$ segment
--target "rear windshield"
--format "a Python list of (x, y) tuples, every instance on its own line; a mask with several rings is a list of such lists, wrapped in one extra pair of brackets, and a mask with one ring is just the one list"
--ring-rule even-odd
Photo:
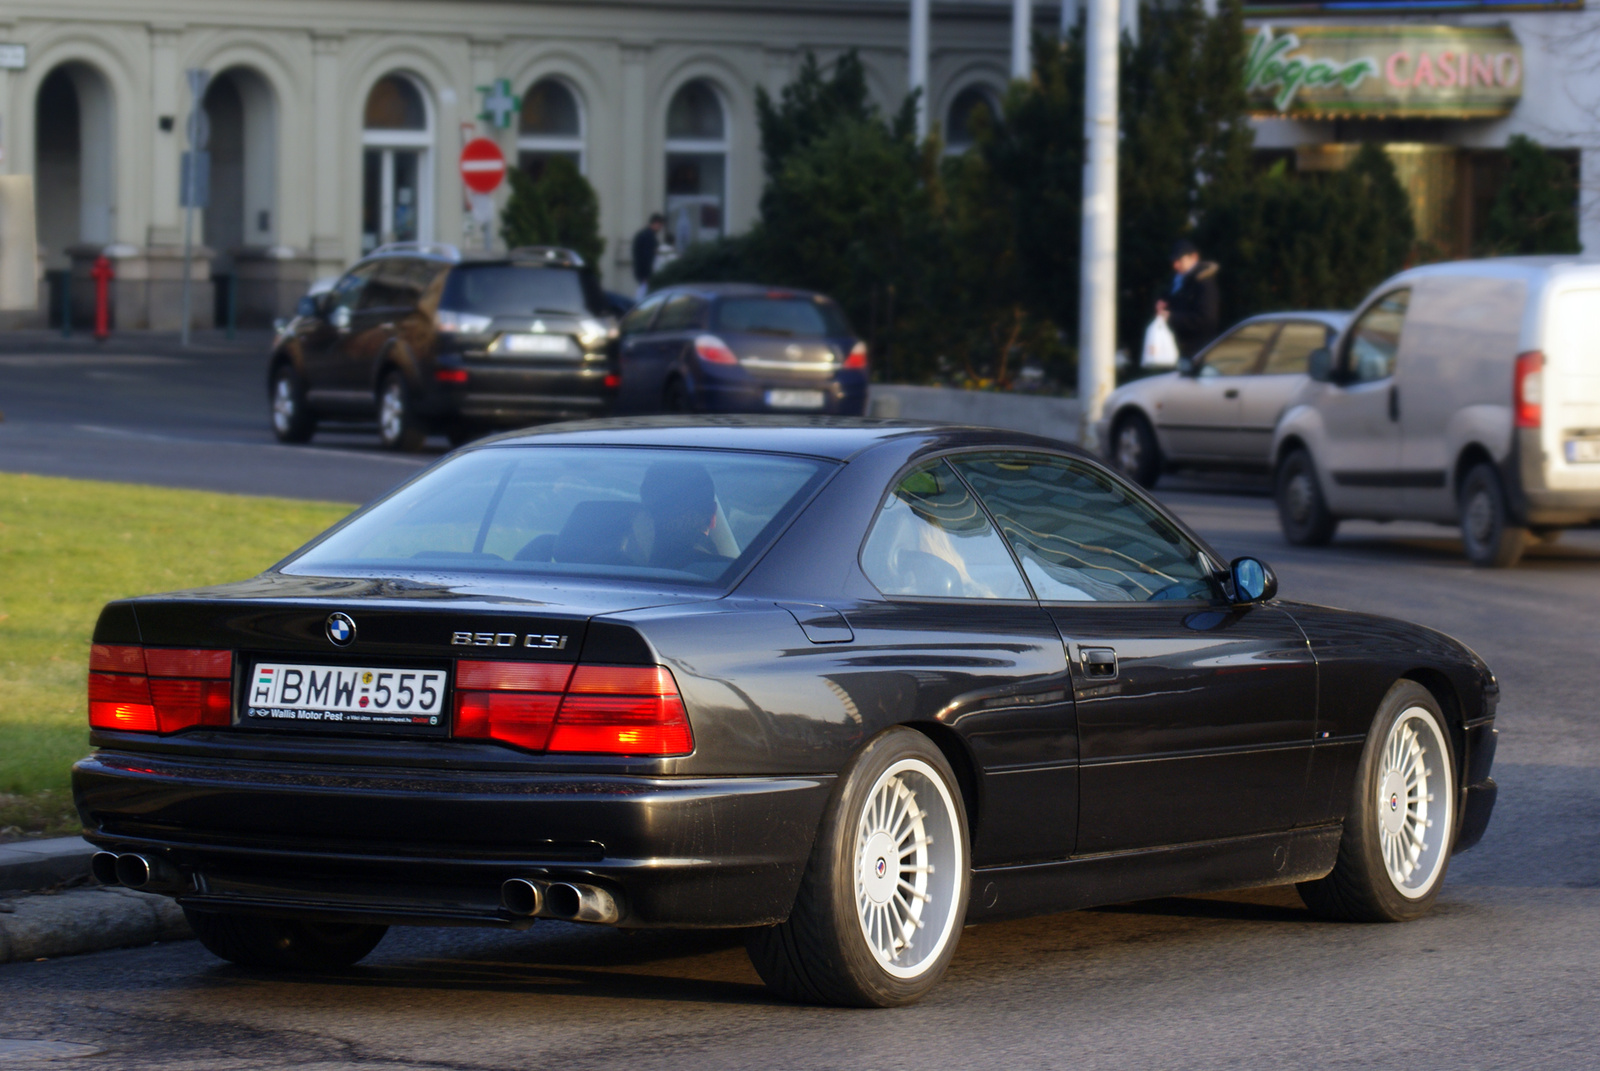
[(296, 574), (341, 575), (390, 569), (647, 579), (696, 585), (719, 585), (739, 574), (834, 466), (814, 459), (741, 452), (599, 447), (523, 446), (480, 449), (452, 459), (376, 505), (287, 564), (284, 570)]
[(578, 271), (537, 266), (496, 264), (459, 266), (450, 271), (439, 306), (452, 311), (492, 316), (524, 316), (546, 313), (585, 315), (598, 311)]
[(832, 303), (810, 298), (795, 298), (741, 297), (721, 300), (717, 309), (717, 329), (731, 333), (740, 332), (790, 337), (830, 337), (849, 336), (851, 332), (841, 313)]

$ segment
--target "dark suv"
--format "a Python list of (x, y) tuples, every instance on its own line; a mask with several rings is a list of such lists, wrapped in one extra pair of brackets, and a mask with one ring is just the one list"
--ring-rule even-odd
[(296, 315), (278, 334), (269, 368), (269, 398), (274, 431), (282, 442), (308, 442), (320, 421), (378, 421), (380, 438), (389, 449), (416, 450), (433, 429), (459, 444), (492, 427), (513, 427), (543, 420), (595, 416), (609, 411), (617, 386), (615, 317), (593, 271), (572, 251), (541, 246), (468, 260), (450, 246), (407, 244), (382, 247), (356, 264), (330, 290), (303, 298)]

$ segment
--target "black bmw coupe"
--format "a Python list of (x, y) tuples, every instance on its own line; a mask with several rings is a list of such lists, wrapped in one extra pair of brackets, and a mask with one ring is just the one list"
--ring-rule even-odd
[(1276, 600), (1273, 573), (1255, 558), (1225, 562), (1171, 514), (1087, 454), (1047, 439), (983, 429), (854, 420), (725, 418), (574, 423), (500, 437), (453, 454), (251, 581), (108, 604), (94, 632), (88, 687), (94, 753), (75, 766), (74, 787), (100, 879), (174, 895), (208, 949), (247, 967), (344, 968), (369, 953), (392, 923), (527, 927), (540, 917), (633, 927), (741, 927), (761, 977), (790, 999), (850, 1005), (904, 1005), (928, 991), (951, 961), (964, 923), (1173, 894), (1295, 882), (1313, 912), (1346, 920), (1395, 921), (1421, 916), (1436, 898), (1450, 855), (1479, 841), (1492, 810), (1497, 683), (1481, 659), (1445, 635), (1398, 621)]

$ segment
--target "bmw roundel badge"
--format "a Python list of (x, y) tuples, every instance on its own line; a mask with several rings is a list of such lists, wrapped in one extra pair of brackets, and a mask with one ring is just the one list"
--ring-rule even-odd
[(325, 628), (327, 636), (334, 645), (344, 647), (353, 642), (356, 636), (356, 627), (354, 621), (347, 615), (341, 612), (334, 612), (327, 618)]

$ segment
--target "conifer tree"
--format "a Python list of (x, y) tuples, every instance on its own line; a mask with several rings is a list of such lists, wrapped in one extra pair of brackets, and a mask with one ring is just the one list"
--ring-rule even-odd
[(1486, 255), (1573, 253), (1581, 250), (1577, 235), (1576, 184), (1569, 164), (1526, 136), (1516, 135), (1508, 143), (1509, 169), (1503, 184), (1493, 200), (1480, 246)]

